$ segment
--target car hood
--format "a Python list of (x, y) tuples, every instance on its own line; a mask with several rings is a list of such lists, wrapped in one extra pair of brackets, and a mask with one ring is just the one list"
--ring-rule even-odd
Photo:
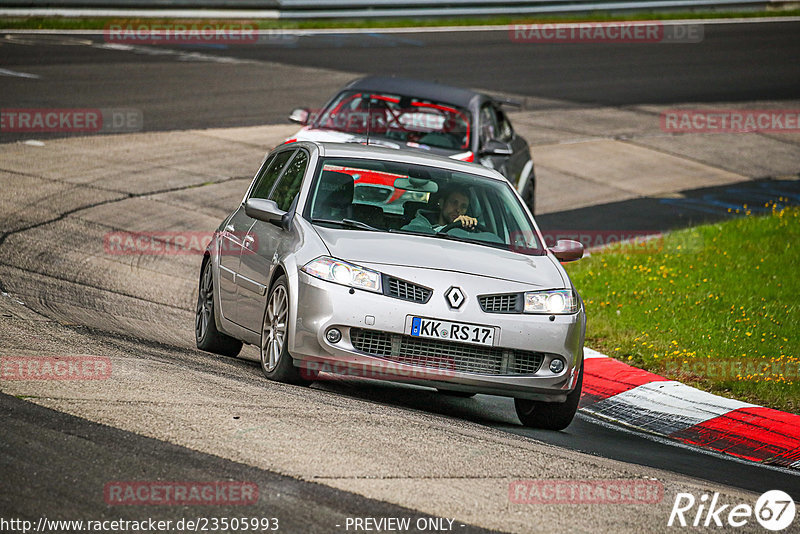
[(529, 256), (486, 246), (422, 236), (390, 234), (356, 230), (333, 229), (314, 226), (333, 257), (367, 266), (374, 266), (379, 269), (381, 265), (387, 265), (458, 272), (533, 285), (543, 288), (561, 288), (566, 286), (557, 263), (548, 256)]

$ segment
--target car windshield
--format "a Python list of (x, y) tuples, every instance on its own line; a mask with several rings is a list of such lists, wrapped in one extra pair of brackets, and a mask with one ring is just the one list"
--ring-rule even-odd
[(397, 141), (412, 147), (432, 147), (455, 150), (468, 150), (470, 141), (470, 116), (468, 111), (452, 105), (415, 98), (389, 94), (358, 91), (346, 91), (339, 94), (313, 123), (315, 128), (331, 129), (355, 134), (375, 136)]
[[(441, 168), (370, 159), (321, 158), (304, 215), (316, 225), (364, 231), (411, 234), (470, 242), (530, 255), (542, 255), (544, 251), (528, 214), (507, 182)], [(475, 228), (464, 228), (459, 220), (454, 221), (459, 215), (476, 219)]]

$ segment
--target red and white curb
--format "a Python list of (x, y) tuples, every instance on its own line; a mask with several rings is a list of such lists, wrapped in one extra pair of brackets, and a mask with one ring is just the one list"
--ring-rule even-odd
[(586, 347), (585, 354), (583, 391), (580, 405), (581, 411), (602, 419), (656, 435), (760, 463), (800, 470), (800, 416), (714, 395), (626, 364)]

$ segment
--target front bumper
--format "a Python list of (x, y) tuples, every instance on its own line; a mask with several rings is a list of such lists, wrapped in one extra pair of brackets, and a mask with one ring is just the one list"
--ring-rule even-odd
[[(476, 295), (468, 289), (478, 287), (481, 295), (518, 290), (519, 285), (497, 280), (491, 280), (461, 273), (451, 273), (447, 280), (448, 287), (432, 287), (434, 294), (425, 305), (347, 287), (315, 278), (301, 271), (298, 276), (296, 317), (290, 327), (289, 349), (297, 365), (309, 369), (369, 378), (375, 378), (456, 390), (562, 403), (572, 389), (582, 362), (585, 327), (585, 315), (583, 309), (572, 315), (547, 315), (486, 313), (479, 306)], [(492, 348), (409, 336), (412, 317), (423, 317), (500, 328)], [(465, 289), (467, 300), (459, 310), (452, 310), (442, 295), (451, 284)], [(564, 359), (565, 367), (559, 374), (549, 371), (549, 362), (555, 358)], [(343, 334), (340, 341), (331, 344), (326, 338), (326, 331), (335, 327)]]

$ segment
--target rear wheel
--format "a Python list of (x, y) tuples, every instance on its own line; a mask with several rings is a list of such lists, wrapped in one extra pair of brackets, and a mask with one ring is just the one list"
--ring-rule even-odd
[(311, 374), (304, 371), (302, 375), (299, 369), (295, 366), (292, 358), (288, 351), (289, 296), (288, 287), (285, 276), (282, 275), (276, 280), (271, 289), (267, 301), (263, 322), (260, 353), (261, 368), (267, 378), (275, 381), (300, 385), (308, 385), (313, 381), (308, 379)]
[(567, 400), (563, 403), (552, 403), (515, 398), (515, 405), (516, 412), (523, 425), (529, 427), (552, 430), (562, 430), (570, 424), (576, 413), (581, 394), (583, 377), (583, 367), (582, 365), (577, 383), (572, 392), (567, 395)]
[(195, 332), (197, 348), (209, 352), (230, 356), (237, 356), (242, 348), (242, 342), (218, 331), (216, 327), (213, 294), (213, 283), (212, 262), (209, 258), (204, 264), (201, 275), (196, 312)]

